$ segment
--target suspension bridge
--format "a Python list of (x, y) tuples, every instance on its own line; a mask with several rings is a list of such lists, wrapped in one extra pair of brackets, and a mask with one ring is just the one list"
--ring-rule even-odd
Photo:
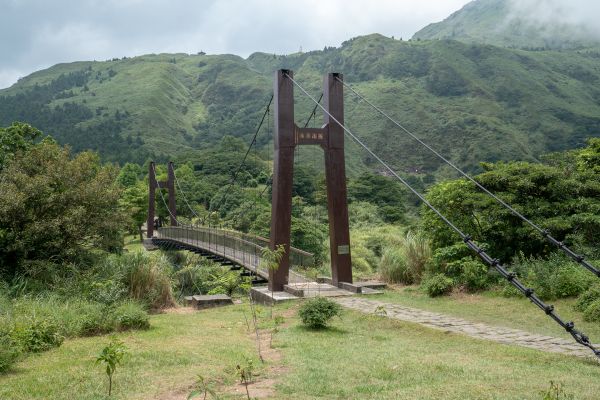
[[(328, 211), (332, 286), (361, 292), (361, 284), (353, 283), (346, 186), (344, 143), (347, 137), (379, 163), (386, 172), (402, 184), (451, 228), (469, 249), (487, 265), (498, 273), (532, 303), (573, 337), (577, 343), (588, 348), (600, 359), (600, 351), (575, 325), (559, 316), (553, 306), (545, 303), (511, 271), (474, 241), (472, 237), (458, 227), (377, 154), (354, 132), (344, 124), (344, 88), (401, 130), (417, 143), (472, 183), (484, 193), (537, 232), (550, 243), (600, 279), (600, 271), (582, 256), (557, 239), (547, 230), (539, 226), (489, 190), (347, 83), (341, 74), (331, 73), (324, 76), (322, 96), (317, 99), (295, 80), (292, 70), (278, 70), (274, 77), (273, 93), (251, 142), (220, 202), (225, 201), (240, 172), (244, 167), (249, 152), (256, 143), (257, 136), (273, 106), (273, 135), (274, 151), (272, 177), (260, 196), (270, 187), (272, 191), (270, 237), (266, 238), (239, 232), (212, 225), (207, 217), (201, 218), (190, 206), (177, 180), (173, 163), (169, 163), (167, 181), (158, 181), (154, 162), (149, 165), (149, 198), (147, 228), (147, 242), (154, 246), (191, 251), (235, 269), (244, 269), (246, 274), (253, 275), (255, 284), (268, 283), (268, 289), (273, 293), (282, 293), (293, 284), (306, 283), (307, 279), (295, 271), (295, 267), (309, 267), (314, 265), (314, 255), (291, 246), (292, 187), (295, 149), (304, 145), (320, 146), (324, 152)], [(309, 120), (321, 109), (325, 121), (320, 128), (308, 128), (308, 122), (302, 127), (296, 125), (294, 115), (294, 87), (315, 105)], [(194, 223), (183, 223), (177, 219), (175, 185), (179, 190), (185, 203), (196, 218)], [(155, 226), (155, 201), (157, 192), (169, 214), (170, 226)], [(264, 264), (265, 249), (273, 250), (282, 245), (285, 250), (277, 268), (268, 269)], [(167, 189), (167, 200), (160, 189)]]

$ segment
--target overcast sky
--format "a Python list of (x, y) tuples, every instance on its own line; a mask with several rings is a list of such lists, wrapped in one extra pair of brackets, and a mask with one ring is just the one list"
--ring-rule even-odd
[(59, 63), (83, 60), (103, 60), (115, 57), (132, 56), (149, 53), (172, 52), (196, 53), (201, 50), (213, 54), (232, 53), (246, 57), (256, 51), (282, 54), (296, 52), (302, 47), (304, 51), (321, 49), (325, 46), (339, 46), (343, 41), (355, 36), (377, 32), (389, 36), (409, 38), (418, 30), (429, 23), (440, 21), (466, 4), (468, 0), (250, 0), (0, 0), (0, 89), (12, 85), (17, 79), (37, 70)]

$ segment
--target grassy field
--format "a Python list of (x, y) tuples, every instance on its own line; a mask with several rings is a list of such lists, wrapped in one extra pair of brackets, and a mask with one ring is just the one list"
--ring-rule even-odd
[[(295, 315), (295, 305), (278, 307), (275, 312), (286, 315), (284, 324), (273, 340), (274, 350), (269, 349), (268, 342), (263, 342), (263, 349), (267, 349), (267, 364), (261, 367), (258, 361), (253, 338), (247, 329), (243, 313), (249, 314), (248, 304), (196, 312), (173, 312), (152, 316), (150, 331), (118, 334), (128, 347), (130, 353), (124, 365), (117, 370), (113, 395), (114, 399), (185, 399), (199, 373), (211, 381), (222, 399), (246, 398), (235, 378), (235, 366), (252, 356), (259, 373), (256, 384), (250, 386), (250, 395), (262, 398), (293, 399), (542, 399), (540, 392), (548, 388), (550, 380), (563, 383), (566, 392), (578, 399), (595, 399), (600, 391), (600, 367), (596, 364), (576, 358), (544, 353), (529, 349), (507, 346), (427, 329), (416, 325), (346, 311), (342, 318), (334, 321), (332, 329), (325, 331), (311, 331), (301, 327)], [(105, 399), (106, 381), (102, 368), (94, 363), (95, 356), (108, 341), (108, 337), (67, 340), (60, 348), (28, 358), (18, 364), (15, 371), (0, 377), (0, 399)]]
[[(563, 330), (540, 310), (523, 297), (516, 297), (506, 298), (496, 292), (490, 291), (477, 294), (456, 294), (434, 298), (430, 298), (416, 287), (405, 287), (394, 290), (387, 290), (384, 295), (377, 297), (378, 300), (450, 315), (463, 318), (475, 322), (481, 322), (498, 326), (503, 326), (556, 337), (570, 338), (571, 336)], [(576, 299), (562, 299), (548, 302), (550, 304), (554, 304), (559, 315), (565, 320), (575, 322), (577, 328), (584, 331), (595, 343), (600, 343), (600, 324), (585, 322), (582, 318), (582, 313), (574, 310)]]

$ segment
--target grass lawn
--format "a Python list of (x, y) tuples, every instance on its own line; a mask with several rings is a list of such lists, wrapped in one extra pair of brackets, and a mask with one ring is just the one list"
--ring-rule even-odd
[[(179, 398), (186, 398), (198, 374), (226, 385), (234, 383), (235, 366), (251, 356), (257, 360), (254, 342), (247, 333), (241, 307), (229, 307), (223, 309), (183, 314), (159, 314), (151, 317), (152, 328), (147, 331), (138, 331), (118, 334), (119, 339), (124, 341), (130, 353), (123, 366), (117, 367), (114, 377), (113, 399), (144, 399), (167, 398), (172, 393), (180, 393)], [(18, 364), (13, 372), (0, 377), (0, 399), (74, 399), (81, 400), (106, 398), (107, 379), (102, 366), (94, 364), (95, 357), (109, 341), (109, 336), (66, 340), (60, 348), (28, 357)]]
[[(585, 360), (488, 342), (428, 329), (412, 324), (346, 311), (341, 319), (335, 319), (331, 330), (313, 331), (301, 327), (293, 311), (296, 305), (277, 306), (276, 312), (288, 315), (273, 343), (279, 355), (259, 369), (259, 381), (269, 381), (274, 390), (268, 398), (289, 399), (541, 399), (541, 391), (548, 388), (550, 380), (563, 383), (566, 391), (579, 399), (597, 399), (600, 392), (600, 365)], [(185, 399), (198, 373), (214, 382), (221, 399), (244, 398), (241, 393), (233, 394), (232, 389), (235, 385), (235, 366), (248, 357), (256, 357), (255, 344), (247, 330), (242, 311), (248, 312), (247, 304), (197, 312), (160, 314), (152, 317), (152, 329), (144, 332), (123, 333), (119, 335), (129, 348), (131, 355), (115, 374), (114, 399)], [(18, 364), (15, 371), (0, 377), (0, 399), (104, 399), (106, 380), (102, 368), (93, 363), (93, 359), (107, 341), (107, 336), (83, 339), (67, 340), (60, 348), (28, 358)], [(250, 385), (250, 396), (259, 394), (258, 388)], [(262, 318), (267, 318), (268, 312), (262, 312)]]
[[(572, 338), (569, 334), (524, 297), (515, 297), (507, 298), (494, 291), (490, 291), (477, 294), (465, 294), (461, 293), (433, 298), (428, 297), (424, 292), (413, 286), (387, 290), (375, 299), (383, 301), (450, 315), (476, 322), (525, 330), (534, 333), (557, 337)], [(577, 328), (587, 334), (591, 339), (593, 343), (600, 343), (600, 324), (583, 321), (581, 312), (574, 310), (576, 299), (562, 299), (546, 302), (550, 304), (554, 304), (558, 313), (564, 320), (575, 322)]]

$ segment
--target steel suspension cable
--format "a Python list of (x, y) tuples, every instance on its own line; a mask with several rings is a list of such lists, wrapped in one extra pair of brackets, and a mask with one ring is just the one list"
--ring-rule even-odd
[[(235, 183), (238, 175), (241, 169), (244, 165), (248, 155), (253, 147), (256, 143), (257, 137), (270, 110), (274, 95), (271, 95), (270, 99), (263, 114), (259, 124), (255, 132), (252, 140), (240, 164), (237, 168), (224, 194), (219, 201), (216, 207), (209, 207), (212, 208), (219, 208), (226, 199), (232, 187)], [(203, 225), (207, 217), (203, 217), (202, 223)], [(209, 214), (210, 216), (210, 209)]]
[[(249, 203), (249, 205), (235, 216), (233, 221), (237, 221), (237, 219), (247, 211), (247, 209), (256, 205), (256, 200), (262, 198), (267, 189), (272, 186), (272, 182), (273, 174), (271, 174), (263, 189), (254, 201), (253, 203)], [(310, 120), (316, 116), (316, 112), (318, 108), (316, 104), (311, 113), (304, 124), (304, 128), (308, 127)], [(320, 96), (317, 103), (321, 103), (323, 96), (323, 92)]]
[(316, 116), (316, 112), (318, 108), (318, 104), (320, 104), (323, 98), (324, 94), (322, 92), (317, 103), (313, 109), (306, 122), (304, 125), (304, 128), (307, 128), (309, 124), (311, 119)]
[(190, 205), (184, 192), (178, 180), (177, 176), (175, 172), (175, 169), (173, 169), (173, 173), (177, 187), (179, 188), (179, 192), (180, 192), (185, 203), (189, 209), (196, 218), (200, 218)]
[(397, 121), (359, 93), (353, 88), (338, 77), (335, 78), (357, 96), (383, 116), (393, 123), (406, 133), (413, 139), (426, 148), (445, 163), (455, 170), (461, 175), (474, 184), (481, 190), (507, 209), (514, 215), (526, 223), (539, 233), (549, 242), (557, 247), (575, 261), (600, 278), (600, 270), (595, 267), (586, 260), (584, 256), (576, 253), (568, 247), (562, 242), (554, 238), (547, 229), (543, 229), (489, 190), (456, 165), (450, 161)]
[(415, 189), (405, 180), (401, 177), (384, 161), (376, 154), (343, 124), (338, 121), (332, 114), (321, 105), (300, 85), (288, 74), (284, 75), (308, 97), (319, 106), (330, 119), (343, 129), (345, 133), (365, 150), (414, 194), (443, 221), (455, 231), (461, 238), (467, 247), (473, 251), (487, 264), (497, 270), (500, 274), (504, 278), (564, 329), (573, 337), (576, 342), (591, 349), (598, 358), (600, 358), (600, 350), (595, 347), (590, 341), (588, 336), (577, 330), (573, 322), (564, 322), (554, 310), (554, 306), (546, 304), (534, 294), (534, 290), (523, 285), (517, 278), (515, 273), (509, 271), (501, 264), (499, 260), (491, 257), (479, 246), (473, 241), (470, 235), (466, 234), (451, 222), (438, 210), (424, 198), (424, 196)]

